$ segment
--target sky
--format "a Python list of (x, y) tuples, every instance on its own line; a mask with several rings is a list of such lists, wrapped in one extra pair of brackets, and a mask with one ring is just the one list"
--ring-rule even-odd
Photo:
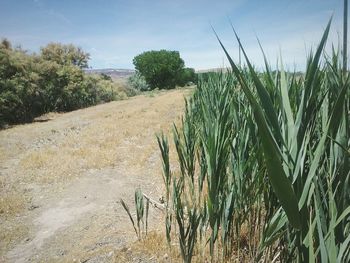
[(133, 68), (132, 59), (143, 51), (164, 49), (179, 51), (187, 67), (192, 67), (197, 70), (229, 66), (212, 30), (212, 26), (229, 51), (234, 60), (238, 61), (238, 47), (230, 23), (234, 26), (251, 61), (259, 67), (263, 65), (263, 59), (257, 39), (259, 39), (271, 64), (276, 66), (278, 58), (282, 57), (285, 67), (290, 70), (304, 70), (306, 57), (311, 48), (315, 49), (329, 20), (333, 15), (332, 26), (327, 48), (328, 52), (332, 43), (337, 46), (342, 38), (342, 30), (343, 0), (337, 0), (204, 0), (61, 0), (0, 0), (0, 38), (8, 38), (15, 46), (19, 45), (30, 52), (39, 52), (40, 48), (51, 42), (70, 43), (81, 47), (90, 54), (89, 66), (96, 69), (103, 68)]

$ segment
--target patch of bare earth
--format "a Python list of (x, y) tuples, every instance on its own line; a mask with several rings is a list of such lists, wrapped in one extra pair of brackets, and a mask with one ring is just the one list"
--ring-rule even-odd
[[(48, 120), (41, 120), (35, 123), (15, 126), (9, 129), (0, 131), (0, 262), (116, 262), (118, 252), (126, 248), (129, 243), (135, 241), (136, 237), (127, 215), (118, 201), (122, 197), (133, 209), (133, 197), (135, 188), (141, 187), (144, 193), (156, 199), (162, 195), (161, 162), (155, 134), (170, 129), (173, 122), (179, 121), (184, 105), (184, 97), (191, 93), (191, 90), (174, 90), (157, 94), (153, 96), (139, 96), (123, 101), (113, 102), (64, 114), (52, 114), (47, 116)], [(150, 230), (161, 232), (163, 227), (162, 216), (158, 211), (150, 209)]]

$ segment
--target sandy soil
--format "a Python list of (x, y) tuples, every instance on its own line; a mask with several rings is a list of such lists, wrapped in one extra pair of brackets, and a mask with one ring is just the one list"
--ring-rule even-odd
[[(162, 130), (169, 131), (173, 122), (179, 121), (184, 105), (184, 96), (190, 94), (191, 90), (177, 90), (155, 94), (139, 96), (123, 101), (114, 102), (64, 114), (52, 114), (45, 116), (35, 123), (16, 126), (0, 132), (0, 262), (114, 262), (119, 249), (126, 249), (129, 243), (135, 241), (136, 237), (131, 224), (119, 201), (122, 197), (134, 212), (133, 199), (135, 188), (140, 187), (144, 193), (157, 200), (162, 194), (162, 185), (160, 156), (155, 137)], [(155, 209), (150, 209), (150, 229), (158, 231), (164, 227), (161, 221), (162, 214)]]

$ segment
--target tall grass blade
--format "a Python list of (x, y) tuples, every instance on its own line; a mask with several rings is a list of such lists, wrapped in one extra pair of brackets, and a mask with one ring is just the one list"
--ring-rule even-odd
[[(287, 215), (290, 222), (297, 230), (301, 227), (300, 217), (299, 219), (298, 201), (291, 184), (284, 171), (282, 165), (282, 158), (276, 142), (267, 124), (260, 106), (246, 84), (242, 79), (243, 78), (241, 74), (220, 40), (216, 34), (218, 40), (228, 59), (238, 80), (240, 81), (241, 87), (254, 111), (255, 119), (258, 125), (264, 151), (264, 155), (268, 171), (269, 178), (275, 193)], [(241, 44), (240, 44), (242, 51), (246, 58), (247, 63), (250, 63)], [(255, 71), (250, 67), (251, 72), (256, 76)]]
[(123, 199), (120, 199), (120, 202), (127, 213), (129, 217), (130, 221), (131, 221), (135, 232), (137, 236), (138, 238), (139, 236), (139, 234), (135, 226), (135, 223), (133, 218), (130, 212), (130, 210), (128, 206), (124, 201)]

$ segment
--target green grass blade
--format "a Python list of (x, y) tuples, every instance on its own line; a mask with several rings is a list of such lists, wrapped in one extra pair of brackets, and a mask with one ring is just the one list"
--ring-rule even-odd
[[(269, 178), (274, 191), (284, 210), (291, 224), (294, 228), (299, 229), (301, 226), (298, 207), (298, 201), (291, 184), (284, 171), (282, 164), (282, 155), (264, 117), (262, 109), (254, 97), (253, 94), (243, 79), (240, 72), (217, 35), (215, 31), (214, 31), (220, 44), (224, 51), (238, 80), (240, 81), (241, 87), (254, 111), (255, 119), (259, 128), (259, 131), (264, 151), (264, 155)], [(247, 64), (249, 60), (247, 58)]]
[(139, 237), (138, 231), (137, 230), (135, 226), (135, 223), (131, 214), (130, 210), (128, 206), (124, 201), (123, 199), (120, 199), (120, 201), (123, 207), (127, 213), (131, 221), (135, 232), (138, 237)]

